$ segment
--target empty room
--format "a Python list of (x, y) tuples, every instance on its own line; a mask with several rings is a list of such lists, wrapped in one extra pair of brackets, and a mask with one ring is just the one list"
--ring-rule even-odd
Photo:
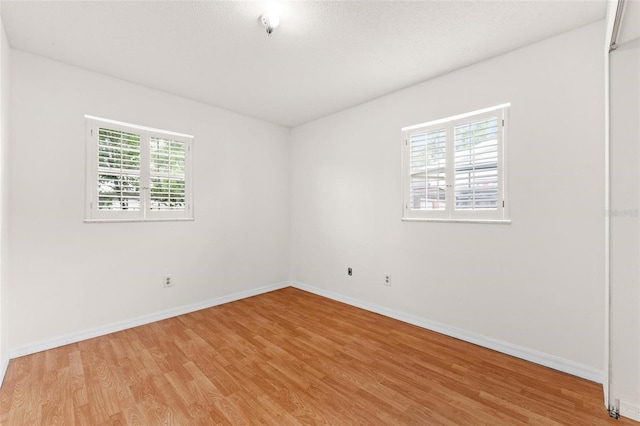
[(640, 419), (640, 0), (310, 1), (0, 1), (0, 425), (312, 425), (634, 425)]

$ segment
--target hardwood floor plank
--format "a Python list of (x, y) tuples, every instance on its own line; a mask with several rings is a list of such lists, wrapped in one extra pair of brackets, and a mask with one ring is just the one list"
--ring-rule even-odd
[(288, 288), (12, 360), (0, 392), (0, 425), (256, 425), (385, 425), (389, 424), (424, 425), (638, 425), (630, 420), (612, 421), (603, 407), (601, 386), (569, 375), (292, 288)]

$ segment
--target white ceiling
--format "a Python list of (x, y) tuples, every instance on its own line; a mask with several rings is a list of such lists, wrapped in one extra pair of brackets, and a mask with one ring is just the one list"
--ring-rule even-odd
[(293, 127), (465, 66), (605, 18), (606, 0), (535, 1), (290, 1), (282, 2), (281, 26), (269, 38), (258, 18), (267, 8), (267, 2), (236, 1), (12, 1), (2, 0), (1, 12), (10, 45), (15, 48), (286, 126)]

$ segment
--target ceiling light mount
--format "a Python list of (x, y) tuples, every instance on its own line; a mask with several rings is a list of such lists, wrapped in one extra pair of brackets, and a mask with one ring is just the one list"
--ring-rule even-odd
[(261, 16), (261, 20), (262, 24), (266, 27), (266, 31), (269, 36), (272, 34), (275, 29), (279, 27), (280, 23), (280, 18), (278, 13), (274, 12), (267, 12)]

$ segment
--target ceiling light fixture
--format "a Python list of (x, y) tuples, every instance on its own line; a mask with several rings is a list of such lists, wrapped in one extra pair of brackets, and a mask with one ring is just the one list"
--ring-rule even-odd
[(261, 16), (261, 20), (262, 24), (266, 27), (266, 33), (270, 36), (275, 29), (280, 25), (280, 18), (277, 12), (267, 12)]

